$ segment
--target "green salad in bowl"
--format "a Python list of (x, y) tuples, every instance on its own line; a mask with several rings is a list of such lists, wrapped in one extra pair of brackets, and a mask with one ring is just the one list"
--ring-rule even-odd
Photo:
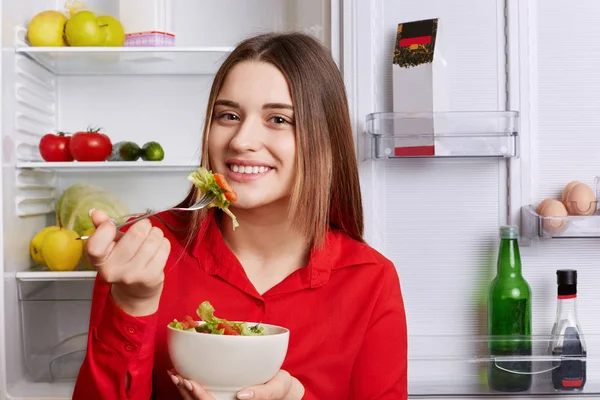
[(215, 316), (213, 307), (209, 301), (203, 301), (197, 309), (199, 320), (194, 320), (189, 314), (181, 321), (176, 319), (167, 324), (167, 340), (170, 359), (175, 370), (186, 379), (191, 379), (199, 383), (216, 399), (234, 399), (237, 391), (245, 387), (264, 383), (273, 377), (281, 367), (287, 353), (290, 331), (285, 327), (259, 322), (247, 322), (231, 321)]
[(195, 331), (199, 333), (215, 334), (220, 335), (245, 336), (259, 336), (264, 335), (264, 327), (259, 324), (255, 324), (251, 326), (245, 322), (234, 322), (219, 318), (214, 315), (214, 308), (209, 301), (203, 301), (196, 311), (202, 322), (193, 320), (191, 316), (186, 316), (183, 321), (175, 320), (169, 324), (171, 328), (188, 331)]

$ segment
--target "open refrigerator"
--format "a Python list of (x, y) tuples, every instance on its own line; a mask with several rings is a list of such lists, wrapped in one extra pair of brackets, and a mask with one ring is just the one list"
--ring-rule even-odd
[[(363, 193), (367, 241), (395, 263), (401, 278), (409, 329), (409, 395), (413, 397), (466, 399), (492, 396), (482, 382), (482, 373), (491, 361), (482, 350), (486, 342), (481, 313), (485, 290), (493, 272), (499, 224), (520, 223), (521, 207), (531, 202), (533, 169), (535, 65), (534, 16), (538, 9), (535, 0), (294, 0), (213, 1), (179, 0), (171, 2), (176, 38), (174, 47), (136, 48), (30, 48), (24, 40), (24, 29), (32, 16), (47, 9), (63, 10), (62, 0), (3, 0), (0, 11), (2, 28), (1, 79), (2, 231), (0, 303), (0, 399), (69, 399), (84, 354), (92, 288), (95, 275), (93, 271), (51, 272), (36, 269), (29, 256), (29, 240), (44, 227), (53, 224), (55, 204), (62, 191), (76, 183), (95, 184), (118, 196), (134, 212), (176, 204), (190, 187), (186, 177), (199, 163), (201, 130), (211, 80), (220, 62), (237, 42), (250, 34), (275, 30), (300, 30), (317, 36), (330, 50), (346, 81)], [(433, 116), (446, 127), (433, 136), (443, 144), (479, 143), (464, 152), (443, 157), (394, 157), (392, 149), (400, 142), (414, 139), (409, 131), (396, 132), (393, 128), (433, 118), (430, 114), (393, 114), (391, 62), (398, 23), (438, 17), (443, 27), (449, 108)], [(165, 150), (164, 160), (157, 162), (83, 162), (45, 163), (36, 149), (41, 136), (49, 131), (83, 131), (89, 126), (102, 127), (113, 143), (129, 139), (139, 144), (157, 140)], [(534, 327), (537, 348), (544, 350), (553, 316), (553, 268), (524, 270), (534, 292)], [(594, 295), (588, 290), (581, 317), (591, 354), (600, 347), (600, 337), (593, 334)], [(582, 395), (600, 396), (600, 369), (594, 357), (588, 361), (588, 384)], [(89, 10), (119, 17), (119, 0), (85, 0)], [(562, 256), (545, 257), (533, 246), (523, 250), (524, 263), (540, 266)], [(542, 376), (530, 393), (514, 394), (511, 399), (537, 394), (550, 395)], [(582, 290), (591, 285), (590, 272)]]

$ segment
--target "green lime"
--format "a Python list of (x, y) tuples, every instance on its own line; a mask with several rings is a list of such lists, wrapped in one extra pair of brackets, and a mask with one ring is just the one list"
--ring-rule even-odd
[(151, 141), (153, 142), (148, 142), (142, 146), (142, 152), (141, 156), (144, 161), (159, 161), (163, 160), (164, 156), (164, 151), (161, 145), (157, 142)]
[(113, 144), (112, 152), (107, 161), (136, 161), (140, 157), (141, 153), (141, 149), (136, 143), (128, 141), (124, 141)]

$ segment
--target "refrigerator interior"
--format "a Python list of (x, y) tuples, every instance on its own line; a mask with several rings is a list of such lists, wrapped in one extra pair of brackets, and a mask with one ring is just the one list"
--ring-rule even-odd
[[(27, 0), (16, 2), (2, 1), (2, 69), (3, 245), (3, 331), (0, 335), (1, 394), (11, 399), (65, 399), (70, 397), (75, 377), (84, 354), (94, 272), (39, 274), (31, 271), (32, 263), (29, 256), (29, 241), (43, 227), (55, 223), (53, 213), (56, 200), (63, 190), (76, 183), (85, 183), (102, 187), (125, 202), (131, 212), (174, 205), (186, 195), (190, 185), (185, 176), (199, 163), (201, 131), (212, 75), (229, 50), (240, 40), (252, 34), (266, 31), (295, 29), (311, 33), (330, 46), (330, 2), (326, 0), (297, 1), (263, 0), (243, 3), (229, 0), (208, 3), (191, 0), (173, 1), (177, 48), (137, 53), (123, 49), (126, 53), (80, 52), (75, 48), (46, 52), (22, 52), (23, 28), (32, 16), (46, 9), (62, 9), (62, 1)], [(141, 146), (148, 141), (157, 141), (164, 147), (165, 159), (159, 162), (57, 164), (51, 168), (42, 161), (37, 150), (37, 144), (42, 135), (53, 130), (73, 132), (91, 127), (101, 127), (113, 143), (129, 139)], [(87, 0), (85, 6), (98, 13), (107, 13), (118, 17), (118, 0)]]
[[(176, 203), (189, 187), (184, 176), (198, 160), (201, 129), (211, 71), (228, 49), (246, 35), (260, 31), (299, 28), (321, 36), (340, 61), (346, 78), (359, 155), (368, 241), (394, 262), (400, 275), (409, 325), (409, 393), (421, 397), (488, 397), (481, 387), (480, 374), (487, 364), (478, 351), (486, 327), (481, 317), (482, 299), (495, 267), (499, 225), (506, 222), (509, 189), (519, 208), (511, 208), (510, 221), (520, 221), (520, 207), (557, 195), (568, 182), (576, 179), (591, 185), (599, 167), (595, 151), (599, 121), (593, 116), (599, 84), (596, 78), (597, 52), (578, 37), (595, 38), (600, 5), (594, 0), (584, 0), (573, 6), (559, 1), (507, 0), (333, 1), (333, 8), (340, 7), (340, 18), (331, 15), (329, 0), (272, 0), (204, 2), (177, 0), (174, 8), (178, 51), (152, 53), (153, 58), (139, 61), (140, 54), (128, 54), (115, 64), (113, 54), (22, 53), (14, 50), (23, 26), (38, 11), (62, 7), (62, 2), (36, 0), (2, 1), (2, 147), (3, 285), (0, 300), (0, 393), (10, 399), (67, 399), (73, 386), (72, 376), (81, 360), (93, 274), (80, 273), (58, 280), (53, 276), (25, 273), (31, 266), (28, 251), (29, 241), (41, 228), (53, 222), (51, 211), (57, 196), (69, 185), (83, 181), (102, 186), (119, 196), (134, 211)], [(370, 160), (363, 134), (368, 113), (393, 111), (391, 63), (397, 24), (406, 21), (440, 17), (440, 33), (449, 75), (448, 94), (452, 111), (488, 111), (514, 109), (521, 112), (521, 157), (429, 158)], [(600, 393), (598, 351), (600, 347), (599, 328), (594, 318), (600, 294), (594, 293), (593, 284), (597, 278), (597, 239), (550, 239), (522, 247), (523, 271), (532, 288), (534, 335), (549, 335), (555, 315), (555, 269), (572, 268), (579, 270), (579, 315), (588, 345), (588, 382), (584, 394)], [(80, 130), (90, 125), (103, 128), (113, 140), (158, 141), (165, 147), (165, 160), (159, 164), (62, 166), (50, 170), (35, 168), (35, 146), (42, 134), (53, 129)], [(516, 49), (522, 59), (506, 59), (505, 42), (518, 28)], [(117, 0), (86, 1), (89, 7), (115, 14)], [(509, 16), (520, 10), (520, 20), (505, 31), (505, 8), (509, 5)], [(571, 59), (556, 49), (569, 47), (579, 58)], [(343, 42), (337, 42), (336, 28), (342, 27)], [(526, 399), (528, 394), (514, 394), (513, 399)], [(520, 97), (522, 105), (509, 100)]]

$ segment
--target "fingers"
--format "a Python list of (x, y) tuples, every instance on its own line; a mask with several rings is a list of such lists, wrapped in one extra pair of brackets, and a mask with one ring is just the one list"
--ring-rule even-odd
[(169, 240), (163, 237), (154, 256), (148, 262), (146, 268), (150, 271), (162, 271), (166, 263), (170, 253), (171, 248), (171, 244)]
[[(237, 397), (239, 399), (271, 400), (280, 400), (285, 399), (296, 400), (296, 397), (291, 397), (292, 379), (291, 375), (286, 371), (280, 370), (271, 380), (264, 384), (250, 387), (238, 392)], [(297, 397), (297, 399), (301, 399), (301, 397)]]
[(86, 244), (86, 251), (91, 264), (95, 266), (100, 274), (107, 282), (114, 283), (121, 282), (128, 285), (138, 284), (154, 286), (163, 280), (163, 269), (170, 252), (170, 243), (160, 228), (152, 226), (151, 222), (147, 219), (136, 222), (124, 233), (118, 232), (114, 224), (106, 213), (100, 210), (93, 210), (91, 214), (93, 222), (97, 227), (95, 232), (88, 240)]
[(197, 383), (193, 381), (189, 380), (183, 378), (174, 371), (167, 371), (173, 382), (176, 386), (183, 399), (188, 400), (215, 400), (215, 398), (206, 391), (202, 386)]
[(130, 261), (147, 238), (152, 229), (152, 225), (150, 221), (146, 219), (144, 219), (133, 224), (118, 242), (113, 251), (113, 257), (121, 263), (125, 263)]
[(93, 223), (96, 229), (94, 233), (87, 241), (85, 249), (89, 260), (92, 265), (102, 265), (106, 260), (114, 247), (117, 231), (116, 227), (105, 212), (98, 210), (90, 210), (90, 214)]
[(163, 241), (164, 237), (163, 231), (157, 227), (151, 227), (150, 231), (140, 247), (135, 254), (136, 261), (143, 265), (147, 265), (159, 250)]
[(107, 213), (101, 210), (99, 210), (91, 209), (89, 213), (90, 216), (93, 224), (96, 228), (104, 222), (110, 220), (110, 218)]
[[(161, 238), (157, 245), (152, 245), (152, 250), (148, 252), (153, 252), (151, 259), (147, 261), (138, 259), (139, 253), (135, 256), (135, 266), (128, 266), (122, 269), (121, 276), (122, 281), (127, 284), (141, 283), (144, 284), (149, 285), (153, 282), (162, 282), (164, 278), (164, 268), (170, 252), (170, 243), (167, 238), (162, 237), (162, 230), (161, 232)], [(150, 241), (154, 243), (154, 239)], [(157, 227), (156, 229), (160, 231)]]

